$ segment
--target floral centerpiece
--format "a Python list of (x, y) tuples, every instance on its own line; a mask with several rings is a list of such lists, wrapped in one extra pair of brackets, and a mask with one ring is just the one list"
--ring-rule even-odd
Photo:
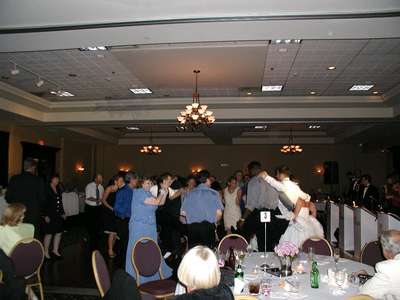
[(284, 241), (277, 245), (274, 249), (274, 251), (279, 258), (280, 259), (281, 267), (281, 275), (284, 276), (288, 276), (292, 275), (292, 260), (298, 255), (299, 251), (298, 247), (294, 244), (288, 241)]

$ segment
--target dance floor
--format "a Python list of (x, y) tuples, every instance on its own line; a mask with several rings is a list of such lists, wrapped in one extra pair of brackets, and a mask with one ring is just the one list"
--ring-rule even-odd
[[(77, 299), (91, 300), (100, 298), (96, 286), (91, 264), (91, 253), (87, 242), (86, 235), (82, 222), (81, 215), (68, 220), (67, 232), (63, 234), (62, 247), (62, 254), (64, 258), (61, 260), (55, 260), (45, 261), (42, 268), (42, 278), (46, 295), (46, 299), (58, 299), (62, 300)], [(116, 269), (125, 266), (120, 252), (115, 259), (109, 259), (105, 254), (106, 234), (100, 236), (98, 242), (99, 248), (103, 254), (112, 276), (112, 272)]]

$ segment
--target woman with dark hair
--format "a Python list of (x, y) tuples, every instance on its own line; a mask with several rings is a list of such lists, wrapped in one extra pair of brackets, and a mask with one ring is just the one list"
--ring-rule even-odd
[(56, 258), (62, 258), (59, 252), (59, 247), (64, 226), (65, 214), (62, 201), (62, 197), (59, 189), (59, 185), (60, 179), (58, 173), (50, 177), (50, 181), (45, 190), (46, 200), (43, 213), (44, 217), (43, 232), (45, 234), (44, 239), (44, 248), (45, 258), (50, 259), (50, 255), (49, 250), (51, 241), (54, 235), (53, 244), (52, 255)]
[(101, 200), (102, 204), (102, 216), (104, 227), (104, 233), (108, 234), (108, 239), (107, 243), (108, 249), (108, 254), (110, 258), (114, 258), (116, 255), (113, 248), (117, 237), (117, 231), (116, 217), (114, 213), (114, 206), (116, 198), (116, 193), (120, 189), (125, 185), (124, 178), (124, 174), (118, 174), (113, 176), (105, 190), (103, 196)]

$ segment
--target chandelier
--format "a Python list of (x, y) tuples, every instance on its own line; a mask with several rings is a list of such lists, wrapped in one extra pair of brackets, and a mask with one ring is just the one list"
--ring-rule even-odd
[(190, 130), (195, 130), (199, 128), (204, 125), (210, 127), (215, 121), (215, 117), (212, 111), (207, 110), (208, 106), (200, 104), (198, 89), (198, 75), (200, 72), (200, 70), (194, 70), (193, 72), (195, 75), (195, 90), (193, 93), (193, 101), (191, 105), (187, 105), (185, 110), (180, 112), (180, 114), (176, 117), (179, 123), (179, 127), (185, 130), (192, 129)]
[(161, 153), (162, 151), (160, 147), (161, 146), (155, 145), (153, 144), (152, 139), (152, 131), (150, 134), (150, 144), (148, 145), (143, 145), (141, 149), (140, 150), (141, 153), (151, 155), (157, 155)]
[(293, 142), (293, 138), (292, 129), (290, 129), (289, 142), (288, 144), (282, 146), (280, 150), (281, 153), (286, 154), (295, 154), (303, 152), (303, 148), (298, 144), (294, 144)]

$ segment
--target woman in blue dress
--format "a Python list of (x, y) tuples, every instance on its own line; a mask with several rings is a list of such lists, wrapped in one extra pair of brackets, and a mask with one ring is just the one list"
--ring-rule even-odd
[[(133, 247), (138, 240), (144, 237), (149, 237), (157, 242), (157, 229), (155, 213), (158, 206), (164, 205), (168, 191), (168, 187), (161, 186), (158, 198), (156, 198), (151, 194), (150, 190), (152, 183), (150, 179), (144, 178), (142, 182), (142, 188), (136, 189), (133, 192), (131, 208), (131, 217), (129, 223), (129, 240), (127, 249), (125, 271), (135, 278), (137, 276), (132, 264), (131, 258)], [(162, 258), (162, 272), (165, 279), (172, 275), (172, 269), (168, 267)], [(148, 277), (141, 276), (140, 280), (140, 284), (151, 281), (160, 279), (159, 275), (157, 272), (155, 275)]]

